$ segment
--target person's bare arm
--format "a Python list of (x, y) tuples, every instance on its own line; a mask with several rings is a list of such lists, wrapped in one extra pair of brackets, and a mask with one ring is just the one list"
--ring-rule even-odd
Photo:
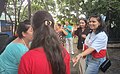
[(83, 36), (81, 37), (85, 39), (86, 37), (86, 35), (85, 34), (80, 35)]
[(69, 34), (63, 29), (61, 29), (64, 34), (67, 35)]
[(72, 65), (75, 66), (76, 65), (80, 58), (81, 58), (93, 52), (95, 49), (91, 48), (86, 49), (84, 52), (83, 52), (79, 54), (74, 58), (72, 60), (74, 64)]

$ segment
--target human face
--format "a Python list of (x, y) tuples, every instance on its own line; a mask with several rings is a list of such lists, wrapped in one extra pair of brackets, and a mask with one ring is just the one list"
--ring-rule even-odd
[(92, 29), (93, 31), (97, 31), (96, 30), (100, 24), (97, 19), (98, 18), (91, 17), (89, 20), (89, 25), (90, 29)]
[(81, 24), (79, 24), (81, 28), (85, 28), (86, 24), (84, 20), (80, 20), (79, 23)]
[(65, 23), (68, 27), (69, 22), (67, 21), (65, 21)]
[(33, 29), (30, 25), (29, 28), (27, 31), (27, 32), (24, 33), (24, 36), (28, 41), (32, 41), (33, 37)]

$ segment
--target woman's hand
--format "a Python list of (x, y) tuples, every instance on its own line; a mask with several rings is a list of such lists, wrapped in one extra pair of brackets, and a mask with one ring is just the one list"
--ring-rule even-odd
[(83, 34), (80, 36), (85, 39), (87, 37), (85, 36), (87, 35)]
[(76, 62), (80, 61), (78, 60), (83, 57), (82, 54), (78, 54), (76, 57), (72, 58), (73, 64), (74, 62), (73, 67), (78, 63)]

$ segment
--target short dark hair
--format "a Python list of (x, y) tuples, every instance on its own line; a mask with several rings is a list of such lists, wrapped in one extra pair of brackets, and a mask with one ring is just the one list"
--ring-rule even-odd
[(23, 21), (25, 24), (30, 24), (30, 20), (27, 19)]
[(25, 20), (25, 21), (19, 23), (18, 27), (17, 28), (17, 33), (19, 38), (23, 38), (22, 32), (27, 32), (27, 31), (29, 28), (28, 24), (29, 25), (30, 25), (30, 21), (29, 20)]
[(59, 22), (58, 25), (60, 28), (62, 26)]

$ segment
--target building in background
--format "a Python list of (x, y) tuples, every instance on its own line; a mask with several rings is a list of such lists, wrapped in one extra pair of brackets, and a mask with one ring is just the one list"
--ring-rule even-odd
[[(13, 25), (10, 20), (8, 16), (3, 13), (2, 14), (0, 18), (0, 33), (3, 34), (9, 34), (7, 35), (12, 36), (13, 34), (12, 35), (13, 29)], [(6, 16), (6, 17), (5, 18), (5, 16)]]

